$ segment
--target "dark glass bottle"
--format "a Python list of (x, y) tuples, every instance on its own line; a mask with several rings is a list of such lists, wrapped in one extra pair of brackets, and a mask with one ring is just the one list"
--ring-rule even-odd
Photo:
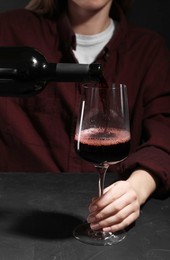
[(54, 81), (59, 82), (82, 82), (99, 81), (102, 77), (102, 69), (100, 64), (91, 64), (63, 63), (48, 63), (43, 55), (33, 48), (29, 47), (0, 47), (0, 96), (28, 96), (35, 95), (44, 89), (46, 85), (50, 82)]

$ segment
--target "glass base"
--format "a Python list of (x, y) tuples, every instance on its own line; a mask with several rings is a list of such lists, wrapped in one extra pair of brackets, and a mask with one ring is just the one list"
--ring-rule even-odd
[(116, 233), (109, 232), (95, 231), (94, 231), (90, 229), (90, 225), (87, 223), (83, 223), (76, 227), (74, 231), (73, 232), (74, 237), (81, 242), (92, 245), (98, 245), (103, 246), (116, 244), (120, 242), (126, 237), (126, 233), (124, 230), (116, 232)]

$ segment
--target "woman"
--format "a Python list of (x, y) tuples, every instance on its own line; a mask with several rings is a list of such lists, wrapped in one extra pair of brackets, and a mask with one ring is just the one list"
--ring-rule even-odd
[[(31, 0), (25, 10), (17, 10), (0, 15), (0, 45), (23, 45), (33, 47), (41, 51), (49, 62), (71, 62), (88, 63), (97, 62), (102, 64), (106, 81), (116, 81), (125, 83), (128, 87), (131, 133), (132, 138), (129, 158), (116, 167), (122, 180), (106, 188), (103, 197), (93, 200), (89, 207), (88, 221), (94, 230), (102, 228), (106, 231), (116, 231), (126, 227), (132, 223), (139, 217), (141, 205), (145, 203), (152, 194), (162, 196), (169, 193), (170, 183), (170, 139), (169, 135), (170, 129), (170, 72), (169, 52), (160, 36), (155, 33), (128, 24), (125, 13), (131, 4), (131, 0), (100, 0), (96, 1), (90, 0), (69, 0), (65, 1), (43, 0)], [(1, 149), (0, 166), (1, 171), (49, 171), (53, 172), (64, 171), (82, 172), (93, 171), (93, 167), (75, 154), (73, 140), (77, 112), (80, 95), (80, 85), (70, 83), (51, 83), (41, 94), (27, 99), (15, 98), (1, 98), (0, 103), (0, 145)]]

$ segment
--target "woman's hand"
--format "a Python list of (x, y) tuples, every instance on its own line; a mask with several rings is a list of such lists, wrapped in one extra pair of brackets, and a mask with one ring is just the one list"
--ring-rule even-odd
[(130, 184), (126, 181), (118, 181), (110, 186), (104, 190), (104, 193), (102, 197), (96, 199), (90, 204), (89, 209), (90, 213), (87, 220), (90, 224), (91, 228), (94, 230), (102, 229), (104, 231), (110, 231), (114, 232), (123, 229), (128, 226), (138, 218), (140, 213), (140, 205), (137, 193), (135, 191)]
[(140, 207), (148, 198), (156, 188), (156, 182), (151, 174), (143, 170), (137, 170), (131, 175), (127, 181), (119, 181), (111, 185), (104, 190), (104, 194), (99, 198), (93, 200), (89, 207), (90, 213), (87, 220), (90, 224), (91, 228), (94, 230), (102, 229), (104, 231), (108, 231), (115, 232), (125, 228), (131, 224), (139, 217), (140, 213)]

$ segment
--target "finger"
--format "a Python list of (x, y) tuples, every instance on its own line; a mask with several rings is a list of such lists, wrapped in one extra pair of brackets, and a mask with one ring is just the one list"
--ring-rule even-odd
[(115, 201), (114, 201), (102, 209), (98, 211), (97, 210), (89, 214), (87, 221), (90, 223), (94, 222), (98, 222), (111, 216), (113, 216), (117, 213), (121, 211), (122, 209), (126, 207), (130, 204), (134, 203), (136, 201), (138, 207), (139, 207), (139, 203), (137, 201), (137, 195), (136, 197), (133, 193), (133, 191), (130, 191), (128, 195), (126, 194), (125, 194), (121, 197)]
[(109, 227), (103, 228), (103, 231), (108, 232), (113, 232), (113, 233), (124, 229), (126, 228), (133, 223), (134, 223), (139, 216), (140, 215), (135, 213), (137, 212), (134, 212), (131, 214), (125, 219), (120, 223), (118, 223)]
[(113, 215), (111, 215), (100, 220), (96, 217), (91, 218), (91, 220), (94, 220), (91, 223), (91, 228), (95, 230), (99, 229), (100, 228), (104, 228), (120, 224), (120, 223), (124, 222), (125, 219), (132, 214), (135, 213), (136, 217), (136, 219), (139, 215), (139, 208), (138, 203), (134, 202), (135, 203), (129, 204), (129, 205), (125, 207), (117, 213)]
[(119, 198), (126, 193), (129, 188), (129, 184), (122, 181), (116, 182), (118, 183), (113, 184), (107, 188), (105, 190), (104, 194), (99, 198), (91, 203), (89, 207), (89, 211), (92, 212), (99, 210), (105, 207), (114, 201)]
[(130, 203), (127, 199), (126, 197), (125, 199), (123, 198), (127, 195), (123, 195), (122, 197), (115, 201), (109, 204), (105, 207), (100, 210), (98, 210), (98, 212), (96, 207), (96, 211), (92, 211), (89, 215), (87, 219), (88, 223), (97, 222), (101, 221), (101, 220), (106, 218), (112, 215), (114, 215), (121, 210), (122, 210), (122, 208), (126, 206)]

